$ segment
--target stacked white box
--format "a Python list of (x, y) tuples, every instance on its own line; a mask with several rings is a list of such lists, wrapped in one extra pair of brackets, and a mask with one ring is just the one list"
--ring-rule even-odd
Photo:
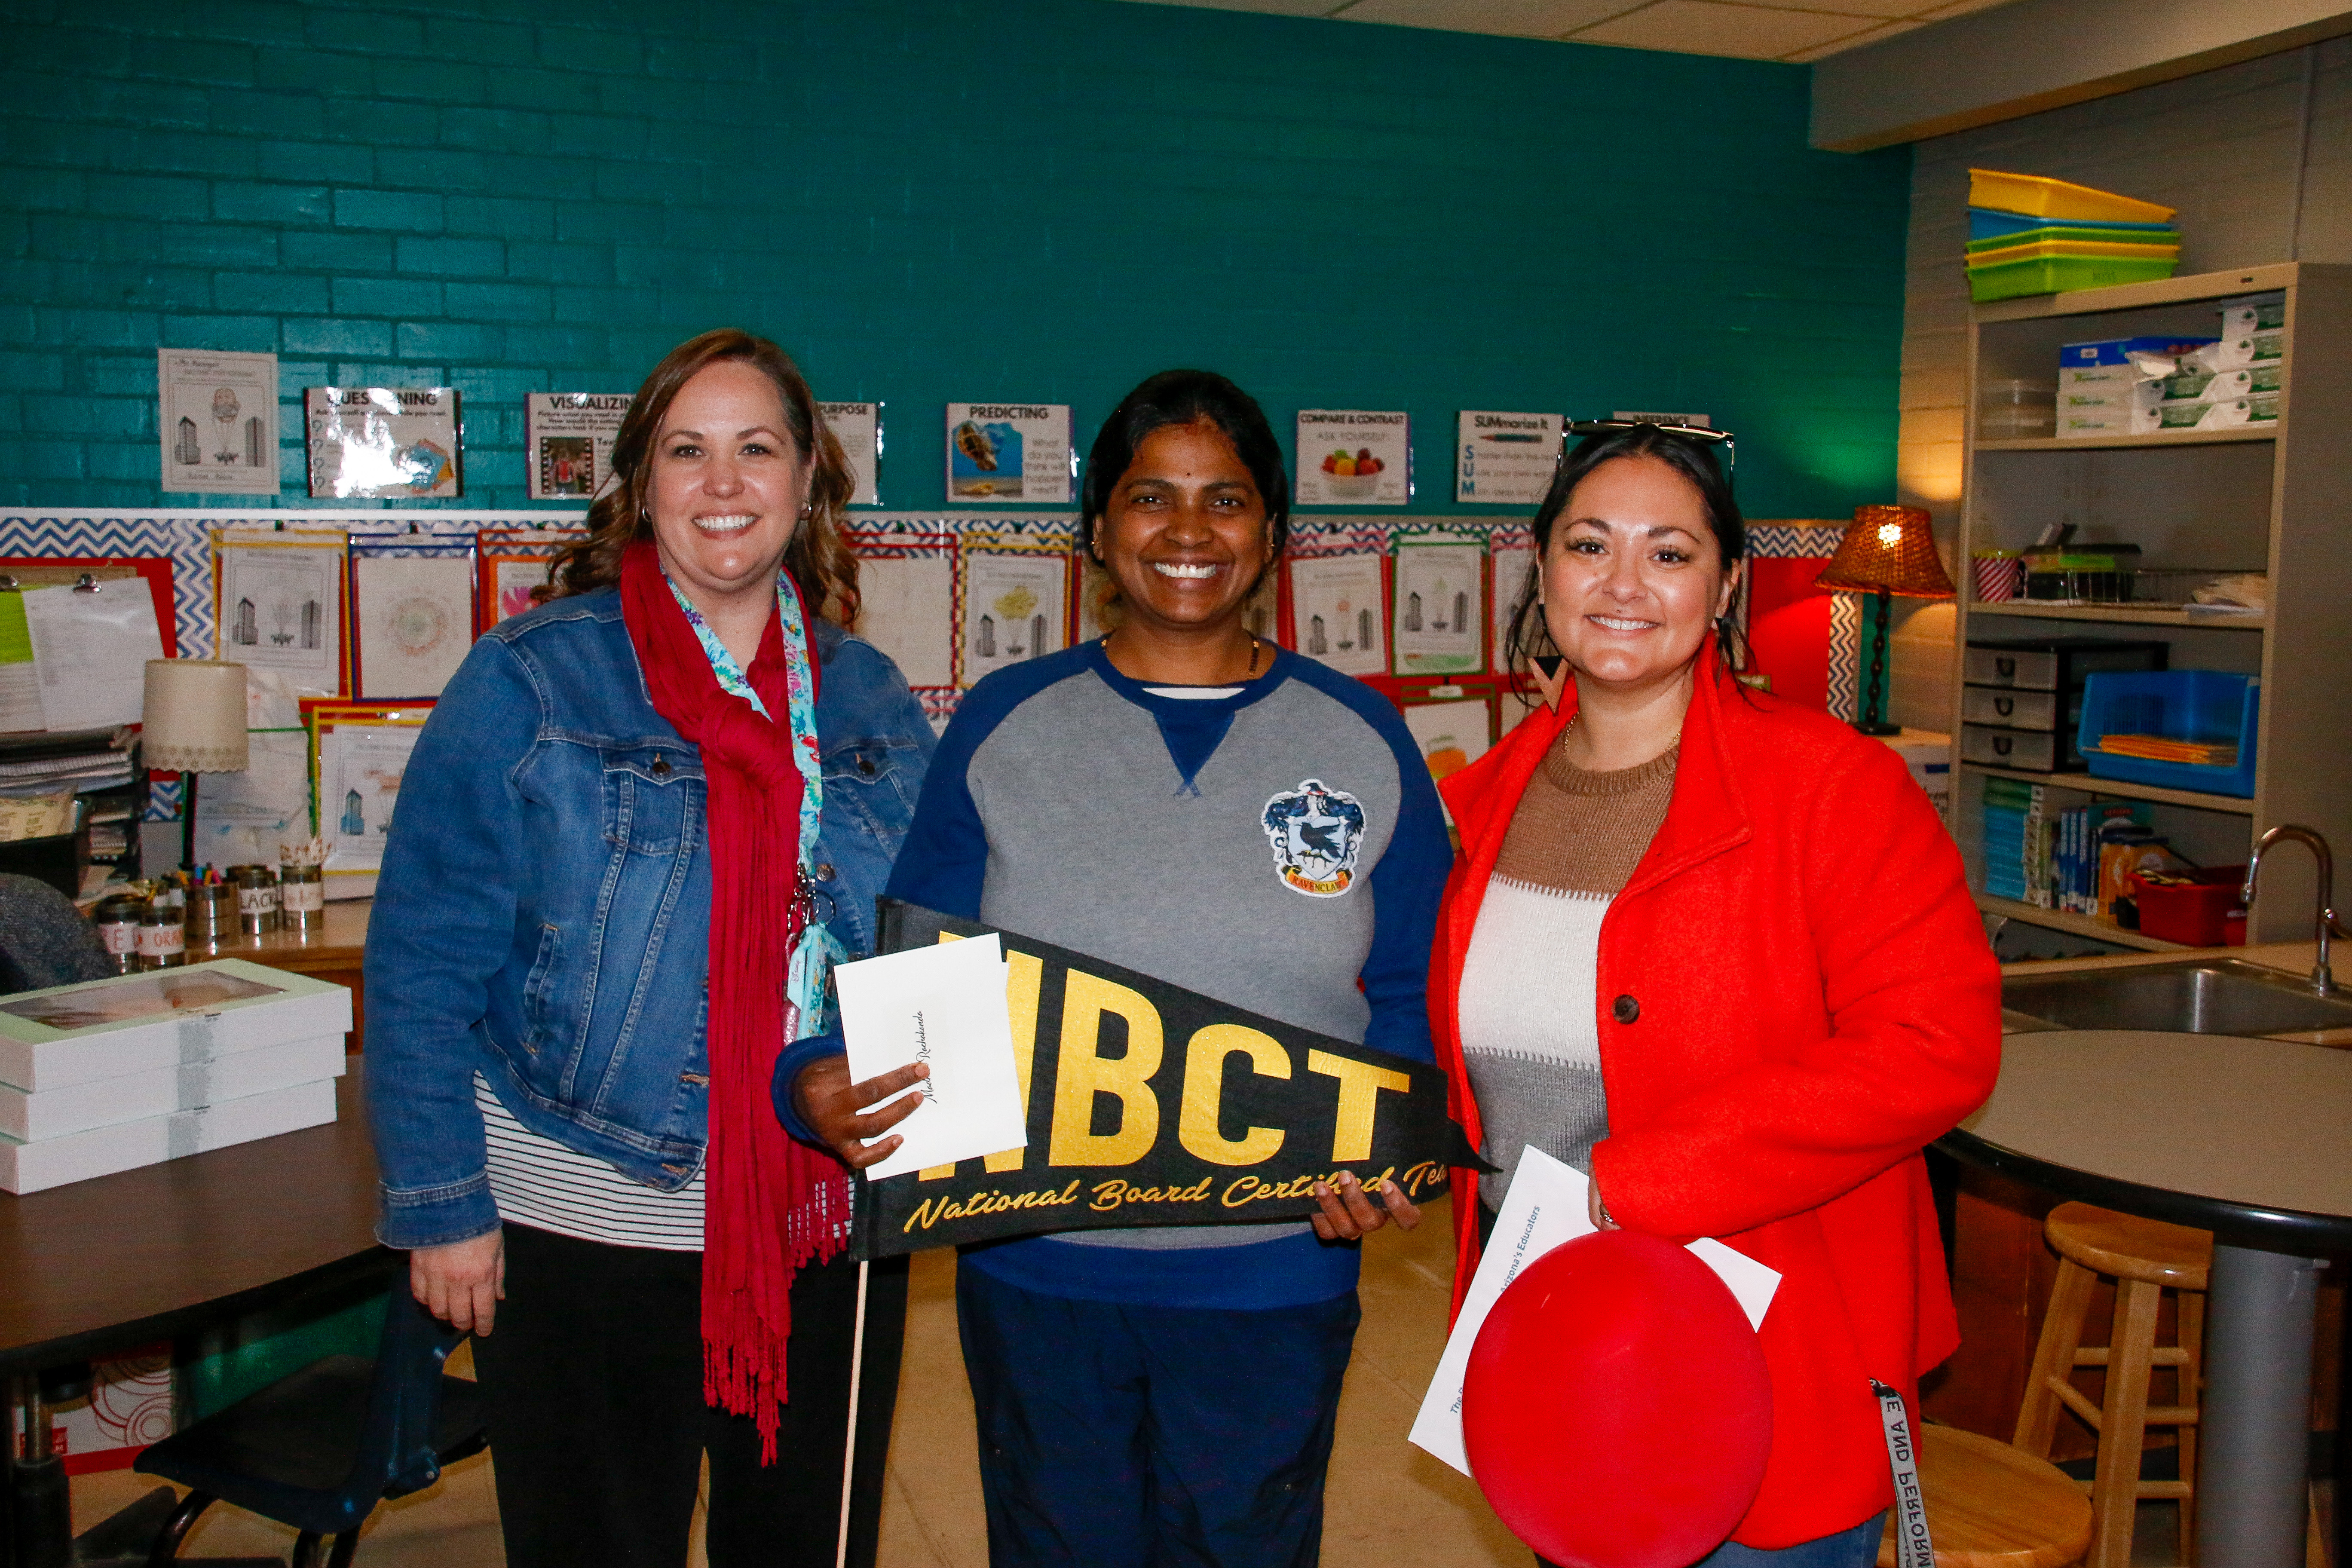
[(23, 1194), (331, 1121), (335, 1118), (334, 1079), (343, 1072), (343, 1038), (352, 1021), (347, 988), (238, 960), (226, 960), (0, 997), (0, 1190)]

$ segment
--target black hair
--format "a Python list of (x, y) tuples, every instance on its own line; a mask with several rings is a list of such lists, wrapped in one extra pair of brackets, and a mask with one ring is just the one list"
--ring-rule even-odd
[[(1551, 485), (1530, 523), (1536, 548), (1512, 616), (1507, 641), (1507, 668), (1517, 673), (1532, 658), (1558, 655), (1537, 598), (1546, 550), (1577, 486), (1607, 462), (1643, 456), (1664, 461), (1696, 489), (1726, 569), (1748, 556), (1747, 527), (1728, 481), (1717, 461), (1713, 443), (1643, 423), (1587, 436), (1559, 464)], [(1737, 600), (1717, 622), (1718, 657), (1734, 671), (1745, 667), (1747, 653), (1737, 630)]]
[(1104, 422), (1089, 452), (1083, 483), (1082, 502), (1086, 550), (1099, 565), (1102, 562), (1097, 533), (1118, 479), (1128, 471), (1142, 441), (1160, 428), (1206, 421), (1224, 436), (1252, 477), (1265, 510), (1269, 563), (1282, 556), (1289, 531), (1289, 490), (1281, 448), (1259, 404), (1227, 377), (1202, 370), (1175, 369), (1154, 374), (1131, 391)]

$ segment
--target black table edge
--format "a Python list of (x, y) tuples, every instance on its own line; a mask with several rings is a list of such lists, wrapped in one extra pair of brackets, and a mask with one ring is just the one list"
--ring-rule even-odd
[(2352, 1217), (2272, 1208), (2156, 1187), (2084, 1171), (2014, 1151), (1956, 1128), (1932, 1145), (1958, 1159), (2051, 1193), (2126, 1213), (2210, 1231), (2224, 1245), (2307, 1257), (2352, 1255)]
[(0, 1349), (0, 1374), (37, 1372), (55, 1365), (103, 1357), (148, 1342), (177, 1338), (183, 1331), (316, 1290), (340, 1286), (380, 1271), (388, 1279), (396, 1261), (405, 1255), (373, 1244), (362, 1249), (311, 1268), (204, 1302), (192, 1303), (141, 1318), (33, 1343)]

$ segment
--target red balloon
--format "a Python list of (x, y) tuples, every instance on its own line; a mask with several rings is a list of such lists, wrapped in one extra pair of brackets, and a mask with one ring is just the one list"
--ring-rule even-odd
[(1612, 1230), (1576, 1238), (1530, 1263), (1496, 1301), (1475, 1341), (1464, 1387), (1463, 1429), (1473, 1474), (1499, 1518), (1522, 1542), (1562, 1568), (1687, 1568), (1722, 1543), (1750, 1507), (1762, 1480), (1773, 1423), (1767, 1365), (1755, 1334), (1732, 1293), (1705, 1264), (1683, 1248), (1646, 1234)]

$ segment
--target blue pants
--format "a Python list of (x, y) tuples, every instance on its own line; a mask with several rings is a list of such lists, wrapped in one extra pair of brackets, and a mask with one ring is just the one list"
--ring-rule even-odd
[(975, 1401), (992, 1568), (1314, 1568), (1319, 1555), (1324, 1486), (1340, 1387), (1360, 1313), (1354, 1292), (1302, 1307), (1258, 1311), (1152, 1308), (1044, 1296), (1005, 1283), (967, 1264), (957, 1271), (961, 1347)]

